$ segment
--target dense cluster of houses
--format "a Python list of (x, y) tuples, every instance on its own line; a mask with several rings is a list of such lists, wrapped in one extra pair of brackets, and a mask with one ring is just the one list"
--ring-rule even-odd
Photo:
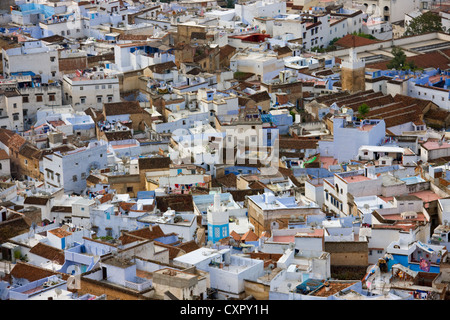
[[(447, 10), (431, 1), (414, 2), (410, 7), (393, 1), (352, 2), (260, 0), (256, 1), (182, 0), (176, 2), (137, 0), (9, 0), (0, 2), (1, 81), (0, 85), (0, 300), (448, 300), (450, 228), (450, 85), (450, 35), (441, 31), (403, 38), (405, 22), (428, 11), (436, 12), (446, 27)], [(389, 69), (393, 48), (403, 49), (418, 68), (412, 71)]]

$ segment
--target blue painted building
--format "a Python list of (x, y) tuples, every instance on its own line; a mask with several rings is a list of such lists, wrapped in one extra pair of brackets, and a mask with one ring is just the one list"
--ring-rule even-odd
[(447, 259), (447, 250), (445, 246), (426, 244), (419, 241), (416, 241), (412, 243), (405, 242), (401, 236), (399, 240), (393, 242), (386, 248), (386, 253), (389, 258), (387, 262), (388, 266), (388, 270), (391, 270), (393, 265), (400, 264), (416, 272), (421, 272), (440, 273), (441, 263)]

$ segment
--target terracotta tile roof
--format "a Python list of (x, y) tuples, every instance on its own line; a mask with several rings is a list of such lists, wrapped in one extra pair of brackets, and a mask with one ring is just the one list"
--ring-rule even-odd
[[(450, 59), (436, 51), (426, 53), (408, 57), (407, 56), (406, 61), (409, 62), (413, 61), (418, 68), (423, 68), (423, 69), (432, 67), (433, 68), (440, 68), (442, 71), (449, 68), (448, 64), (450, 63)], [(366, 64), (366, 68), (378, 69), (383, 70), (388, 70), (387, 65), (390, 60), (388, 60), (379, 62)]]
[(157, 196), (156, 201), (157, 208), (161, 210), (161, 212), (166, 212), (169, 207), (173, 210), (180, 212), (181, 211), (194, 211), (192, 195), (186, 194), (181, 194), (177, 195)]
[(181, 255), (184, 254), (183, 250), (177, 246), (165, 244), (160, 242), (155, 241), (155, 245), (157, 245), (159, 246), (167, 249), (169, 253), (169, 259), (173, 259), (177, 257), (181, 254)]
[(94, 122), (96, 122), (104, 120), (104, 116), (102, 112), (98, 110), (96, 110), (92, 108), (89, 108), (83, 111), (92, 118)]
[(168, 62), (161, 63), (152, 65), (148, 67), (152, 72), (160, 74), (164, 72), (173, 68), (176, 68), (176, 64), (172, 61), (168, 61)]
[(91, 183), (93, 184), (97, 184), (101, 182), (101, 179), (97, 177), (94, 175), (89, 175), (86, 180), (86, 181)]
[(29, 196), (25, 198), (24, 203), (24, 204), (37, 205), (46, 205), (50, 199), (49, 197)]
[(50, 43), (61, 42), (65, 40), (66, 40), (66, 38), (62, 36), (58, 35), (51, 35), (53, 36), (43, 37), (45, 38), (40, 38), (41, 41), (49, 42)]
[(227, 57), (232, 54), (236, 51), (236, 48), (227, 44), (226, 46), (220, 47), (220, 58), (221, 60)]
[(59, 249), (49, 245), (40, 242), (37, 244), (32, 248), (31, 247), (30, 253), (43, 257), (51, 261), (54, 261), (61, 265), (63, 265), (65, 261), (65, 259), (64, 250)]
[(119, 203), (119, 207), (123, 210), (126, 211), (130, 211), (131, 209), (135, 204), (136, 203), (132, 203), (123, 202)]
[(170, 166), (171, 162), (170, 157), (149, 157), (147, 158), (139, 158), (138, 161), (139, 170), (160, 169), (168, 169)]
[(26, 144), (26, 140), (17, 134), (10, 130), (6, 129), (0, 129), (0, 142), (2, 142), (5, 146), (10, 147), (14, 147), (18, 150), (25, 142)]
[(53, 229), (46, 232), (48, 232), (60, 238), (64, 238), (69, 236), (73, 234), (72, 233), (63, 229), (64, 228), (55, 228), (57, 229)]
[(72, 206), (54, 206), (51, 208), (51, 212), (59, 212), (72, 213)]
[(241, 236), (233, 230), (230, 234), (230, 235), (235, 241), (239, 241), (241, 240)]
[(251, 230), (248, 230), (241, 238), (241, 240), (245, 242), (246, 241), (250, 242), (252, 241), (256, 241), (260, 238)]
[(318, 141), (317, 140), (307, 139), (284, 138), (280, 138), (282, 139), (279, 139), (279, 148), (282, 149), (293, 149), (297, 150), (312, 149), (316, 149), (318, 145)]
[(378, 42), (378, 40), (366, 39), (368, 38), (358, 36), (356, 35), (348, 34), (337, 41), (336, 40), (335, 45), (339, 47), (349, 48), (356, 47), (373, 44)]
[(149, 38), (151, 38), (152, 37), (148, 35), (132, 34), (123, 34), (123, 33), (118, 36), (118, 40), (133, 40), (145, 41)]
[(217, 182), (225, 187), (234, 188), (232, 187), (237, 187), (236, 175), (233, 173), (229, 173), (229, 174), (219, 178), (215, 178)]
[(250, 189), (256, 189), (258, 190), (266, 188), (266, 185), (259, 181), (253, 181), (248, 184), (248, 185)]
[(159, 225), (154, 225), (150, 231), (150, 228), (144, 228), (127, 232), (123, 234), (120, 238), (118, 238), (122, 240), (122, 244), (124, 244), (122, 238), (122, 237), (127, 236), (135, 237), (135, 240), (132, 242), (136, 241), (136, 238), (151, 240), (157, 239), (158, 238), (165, 237), (166, 235), (162, 230)]
[(292, 50), (287, 46), (283, 46), (285, 47), (281, 47), (274, 50), (279, 55), (287, 54), (292, 53)]
[(29, 159), (33, 159), (34, 158), (39, 159), (40, 151), (39, 149), (28, 143), (27, 143), (23, 145), (18, 153), (25, 157)]
[(103, 107), (104, 115), (107, 116), (121, 115), (128, 114), (136, 114), (143, 113), (143, 109), (140, 106), (139, 102), (137, 101), (121, 101), (123, 102), (107, 103), (103, 104)]
[(249, 96), (247, 97), (255, 101), (256, 103), (264, 101), (270, 101), (271, 98), (270, 97), (269, 93), (265, 90), (262, 91)]
[(105, 136), (108, 141), (115, 141), (128, 140), (133, 138), (131, 130), (128, 130), (124, 131), (104, 131)]
[(258, 189), (250, 189), (236, 190), (232, 190), (226, 191), (232, 195), (234, 200), (238, 202), (245, 201), (246, 197), (247, 196), (256, 195), (260, 193), (263, 193), (265, 189), (264, 188), (265, 186)]
[(51, 271), (53, 270), (46, 269), (24, 262), (18, 261), (13, 268), (8, 276), (8, 282), (13, 277), (16, 279), (25, 279), (31, 282), (35, 281), (54, 275), (60, 274), (63, 280), (67, 280), (70, 275), (62, 273)]
[(430, 100), (426, 100), (412, 97), (404, 95), (398, 94), (397, 94), (393, 97), (395, 102), (399, 102), (402, 101), (410, 105), (414, 104), (422, 108), (423, 109), (428, 106), (431, 102)]
[(9, 156), (5, 150), (1, 149), (0, 150), (0, 160), (4, 160), (9, 159)]
[(100, 203), (102, 203), (102, 204), (112, 200), (114, 195), (110, 193), (106, 194), (100, 198), (99, 199)]
[(27, 233), (30, 230), (31, 222), (28, 222), (28, 219), (22, 216), (13, 219), (7, 220), (0, 223), (0, 243), (2, 243), (8, 240), (9, 239), (21, 234)]
[(386, 125), (386, 128), (390, 128), (399, 125), (411, 122), (418, 123), (422, 121), (422, 110), (419, 106), (415, 105), (407, 105), (402, 102), (388, 105), (384, 107), (374, 109), (369, 111), (369, 113), (365, 116), (369, 119), (383, 119)]
[(178, 247), (179, 248), (185, 252), (188, 253), (196, 250), (200, 248), (200, 246), (193, 240), (179, 244)]

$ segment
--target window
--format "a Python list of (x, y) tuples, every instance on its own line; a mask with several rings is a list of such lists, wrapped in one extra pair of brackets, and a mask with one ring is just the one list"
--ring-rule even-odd
[(97, 103), (101, 103), (102, 102), (102, 98), (103, 97), (99, 96), (97, 98)]
[(127, 193), (132, 192), (133, 192), (133, 187), (127, 187), (126, 190)]
[(42, 102), (43, 100), (43, 96), (41, 95), (36, 95), (36, 102)]
[(80, 91), (84, 90), (83, 86), (80, 86)]
[(27, 96), (22, 96), (22, 102), (24, 103), (28, 103), (29, 101), (29, 97)]
[(49, 101), (56, 101), (55, 94), (49, 94)]
[(17, 107), (17, 103), (13, 103), (13, 108), (16, 109)]
[(217, 227), (216, 226), (214, 236), (217, 238), (221, 237), (220, 236), (220, 229), (221, 228)]
[(84, 173), (81, 173), (81, 179), (84, 180), (86, 179), (86, 173), (82, 172)]
[(53, 62), (55, 61), (55, 57), (50, 57), (50, 61)]
[(77, 181), (77, 175), (73, 175), (72, 179), (74, 183), (75, 182)]
[(86, 102), (86, 98), (84, 97), (80, 97), (80, 103), (83, 104)]
[(18, 121), (19, 119), (19, 113), (14, 113), (13, 115), (13, 119), (14, 121)]

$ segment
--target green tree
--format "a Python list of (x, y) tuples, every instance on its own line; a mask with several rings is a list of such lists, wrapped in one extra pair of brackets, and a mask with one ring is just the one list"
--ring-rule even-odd
[(406, 55), (402, 49), (398, 47), (394, 47), (391, 52), (393, 56), (392, 60), (387, 64), (387, 66), (389, 69), (393, 69), (400, 70), (406, 65)]
[(444, 31), (442, 25), (440, 16), (434, 12), (428, 11), (417, 17), (412, 19), (408, 25), (405, 32), (405, 36), (417, 35), (430, 32), (439, 32)]
[(370, 109), (370, 107), (365, 103), (361, 104), (358, 109), (358, 114), (359, 114), (358, 118), (361, 119), (365, 118), (365, 116), (369, 113)]

